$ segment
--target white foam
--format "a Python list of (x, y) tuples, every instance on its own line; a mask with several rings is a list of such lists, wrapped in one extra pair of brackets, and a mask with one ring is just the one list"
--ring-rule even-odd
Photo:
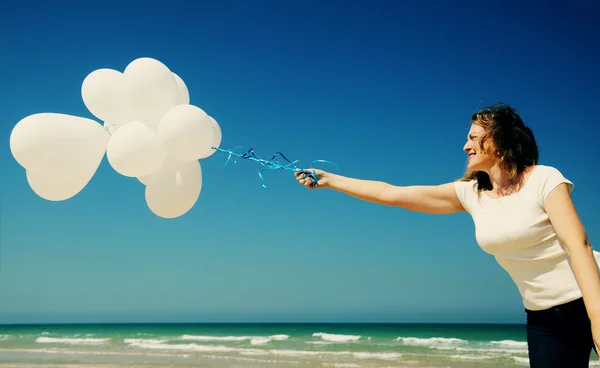
[(170, 340), (164, 339), (151, 339), (131, 338), (127, 338), (123, 340), (125, 341), (124, 342), (128, 344), (139, 343), (165, 343), (169, 341)]
[(528, 345), (526, 341), (503, 340), (502, 340), (500, 341), (491, 341), (490, 343), (492, 344), (510, 348), (527, 348)]
[(273, 340), (282, 341), (282, 340), (286, 340), (290, 337), (288, 335), (280, 334), (278, 335), (274, 335), (266, 337), (262, 336), (254, 336), (250, 337), (251, 346), (252, 345), (261, 345), (266, 344)]
[(285, 349), (277, 349), (273, 350), (269, 350), (265, 352), (272, 355), (281, 356), (309, 356), (330, 355), (341, 355), (345, 353), (343, 352), (317, 351), (295, 350)]
[(373, 359), (390, 360), (394, 360), (399, 358), (403, 355), (399, 353), (388, 353), (382, 352), (384, 353), (368, 352), (357, 352), (353, 354), (355, 358), (366, 359)]
[(103, 344), (109, 341), (109, 338), (62, 338), (42, 337), (38, 337), (36, 340), (37, 343), (55, 343), (76, 344), (74, 345), (82, 344), (86, 345), (91, 344)]
[(521, 364), (529, 365), (529, 359), (526, 357), (513, 357), (516, 363)]
[(497, 357), (486, 355), (465, 355), (461, 354), (459, 355), (453, 355), (445, 356), (448, 358), (458, 360), (481, 360), (490, 359), (494, 359)]
[[(79, 350), (68, 350), (64, 348), (14, 348), (6, 349), (0, 348), (0, 353), (1, 351), (12, 352), (19, 352), (51, 354), (78, 355), (86, 355), (109, 356), (147, 356), (166, 357), (170, 357), (175, 356), (172, 354), (151, 353), (145, 352), (141, 353), (118, 351), (120, 352), (112, 351), (87, 351), (83, 352)], [(186, 356), (184, 355), (176, 355), (179, 356)]]
[(271, 341), (271, 339), (267, 337), (255, 337), (255, 338), (250, 339), (251, 345), (260, 345), (265, 344)]
[(184, 335), (179, 338), (182, 340), (206, 341), (242, 341), (247, 340), (252, 338), (249, 336), (213, 336), (193, 335)]
[(451, 350), (470, 352), (492, 353), (513, 354), (527, 354), (529, 350), (525, 349), (516, 349), (494, 348), (464, 348), (458, 347), (456, 348), (435, 348), (437, 349), (446, 350), (450, 349)]
[(304, 361), (292, 361), (288, 360), (282, 361), (271, 359), (262, 359), (250, 358), (238, 356), (231, 356), (213, 355), (209, 355), (203, 354), (198, 357), (209, 359), (224, 359), (238, 361), (243, 361), (255, 363), (259, 363), (274, 364), (283, 363), (286, 365), (294, 364), (295, 366), (299, 366), (305, 363)]
[(273, 335), (269, 336), (270, 339), (275, 340), (286, 340), (290, 337), (288, 335), (282, 334), (276, 334), (278, 335)]
[(9, 338), (12, 336), (8, 335), (4, 335), (0, 334), (0, 341), (11, 339)]
[(333, 334), (329, 333), (317, 332), (318, 333), (312, 333), (314, 334), (311, 336), (317, 337), (321, 337), (324, 341), (341, 342), (356, 341), (360, 339), (362, 337), (359, 335), (353, 335)]
[(317, 351), (295, 350), (289, 350), (277, 349), (275, 350), (268, 350), (269, 354), (281, 356), (327, 356), (331, 355), (340, 356), (351, 356), (358, 359), (370, 359), (393, 360), (398, 358), (403, 355), (399, 353), (389, 352), (363, 352), (341, 351)]
[(187, 335), (187, 334), (180, 337), (181, 340), (204, 341), (225, 341), (236, 342), (249, 340), (252, 345), (260, 345), (269, 343), (271, 341), (275, 340), (279, 341), (288, 339), (290, 337), (284, 334), (280, 334), (268, 336), (225, 336)]
[(334, 344), (334, 342), (328, 341), (305, 341), (306, 344), (323, 345), (329, 345)]
[(453, 346), (468, 343), (468, 341), (456, 338), (450, 338), (434, 337), (428, 338), (406, 337), (398, 337), (393, 341), (399, 341), (407, 345), (416, 346), (426, 346), (430, 347), (441, 346)]
[(245, 351), (240, 351), (239, 353), (242, 355), (259, 356), (268, 354), (268, 352), (264, 350), (249, 350)]
[(137, 342), (130, 345), (144, 349), (169, 350), (174, 350), (190, 352), (217, 353), (237, 353), (243, 355), (254, 356), (267, 355), (293, 357), (326, 356), (349, 356), (360, 359), (374, 359), (391, 360), (396, 359), (402, 356), (401, 354), (392, 352), (381, 352), (377, 353), (373, 352), (334, 351), (312, 351), (302, 350), (280, 349), (263, 349), (243, 348), (220, 345), (199, 345), (194, 343), (186, 344), (173, 344), (151, 343)]
[(245, 349), (236, 348), (219, 345), (199, 345), (194, 343), (186, 344), (168, 344), (148, 342), (133, 342), (129, 345), (132, 346), (147, 349), (170, 350), (188, 351), (199, 352), (238, 352)]

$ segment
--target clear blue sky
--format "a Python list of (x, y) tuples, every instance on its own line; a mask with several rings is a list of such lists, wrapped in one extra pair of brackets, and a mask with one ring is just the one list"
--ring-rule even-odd
[(0, 322), (197, 321), (365, 321), (522, 322), (524, 318), (520, 295), (507, 274), (475, 242), (473, 223), (467, 214), (444, 216), (425, 215), (363, 202), (332, 191), (309, 191), (297, 184), (289, 171), (266, 172), (267, 189), (261, 188), (257, 163), (246, 161), (222, 167), (225, 158), (216, 155), (201, 161), (204, 180), (199, 202), (186, 216), (172, 220), (157, 218), (145, 205), (143, 184), (115, 173), (105, 158), (93, 179), (79, 195), (64, 202), (48, 202), (35, 195), (28, 186), (24, 171), (10, 154), (9, 137), (13, 126), (22, 118), (38, 112), (56, 112), (94, 118), (81, 101), (80, 86), (88, 72), (106, 67), (122, 70), (134, 59), (147, 56), (160, 60), (184, 79), (190, 91), (191, 103), (206, 110), (219, 122), (223, 133), (222, 148), (251, 147), (264, 159), (279, 151), (306, 164), (317, 158), (335, 161), (341, 174), (402, 184), (439, 184), (462, 176), (466, 158), (462, 151), (472, 110), (500, 100), (514, 105), (538, 136), (542, 163), (557, 167), (576, 184), (573, 196), (593, 244), (600, 244), (598, 184), (600, 72), (600, 7), (589, 1), (349, 1), (180, 1), (142, 2), (115, 1), (35, 4), (12, 0), (2, 6), (0, 28), (3, 39), (1, 64), (0, 155), (2, 164)]

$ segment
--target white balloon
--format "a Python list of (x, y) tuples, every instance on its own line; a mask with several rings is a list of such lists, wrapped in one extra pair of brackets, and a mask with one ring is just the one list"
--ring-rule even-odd
[(104, 121), (110, 121), (116, 124), (123, 123), (132, 119), (128, 110), (128, 105), (124, 75), (120, 72), (112, 69), (98, 69), (89, 74), (82, 83), (81, 92), (84, 104), (93, 115)]
[(170, 156), (182, 161), (197, 160), (210, 148), (213, 141), (214, 133), (214, 127), (208, 115), (201, 109), (193, 105), (177, 105), (169, 110), (163, 117), (158, 128), (158, 134)]
[(23, 119), (14, 127), (10, 137), (10, 150), (17, 162), (25, 168), (27, 181), (32, 190), (40, 197), (53, 201), (62, 201), (77, 195), (92, 180), (106, 152), (110, 166), (122, 175), (135, 178), (145, 185), (145, 196), (148, 207), (156, 215), (165, 218), (176, 218), (186, 213), (196, 204), (202, 189), (202, 170), (198, 159), (210, 156), (221, 143), (222, 133), (219, 124), (201, 109), (190, 104), (190, 93), (183, 79), (158, 60), (145, 57), (134, 60), (121, 72), (106, 68), (96, 70), (86, 76), (81, 86), (81, 96), (86, 107), (101, 123), (81, 117), (55, 113), (44, 113), (32, 115)]
[(62, 201), (70, 198), (82, 191), (85, 186), (89, 183), (96, 170), (92, 170), (88, 168), (87, 172), (78, 172), (78, 175), (70, 175), (69, 170), (65, 170), (61, 168), (55, 171), (40, 171), (36, 172), (26, 170), (26, 175), (28, 183), (33, 191), (42, 198), (51, 201)]
[[(221, 129), (219, 125), (214, 118), (213, 118), (209, 116), (210, 119), (212, 123), (213, 127), (214, 134), (213, 139), (211, 146), (212, 147), (218, 148), (220, 146), (222, 138), (222, 134)], [(212, 155), (216, 150), (212, 148), (209, 148), (205, 153), (199, 156), (199, 159), (203, 159), (208, 157)]]
[(139, 177), (147, 175), (156, 171), (161, 167), (167, 155), (167, 153), (161, 144), (160, 140), (151, 128), (138, 121), (134, 121), (124, 125), (112, 135), (107, 147), (107, 157), (110, 164), (117, 172), (125, 176), (132, 177)]
[(180, 104), (189, 104), (190, 102), (190, 98), (188, 89), (186, 85), (182, 79), (177, 74), (173, 73), (175, 79), (178, 85), (178, 99), (177, 103)]
[(137, 177), (138, 181), (143, 184), (146, 185), (149, 183), (152, 177), (155, 173), (153, 173), (139, 177)]
[(28, 116), (18, 122), (11, 132), (10, 141), (10, 149), (16, 161), (27, 170), (35, 173), (60, 172), (66, 176), (64, 180), (88, 181), (97, 169), (104, 155), (110, 136), (103, 126), (90, 119), (75, 116), (56, 113), (40, 113)]
[(146, 187), (145, 194), (146, 202), (150, 210), (158, 216), (165, 218), (176, 218), (186, 213), (194, 206), (198, 199), (202, 188), (202, 171), (199, 161), (179, 161), (170, 157), (165, 160), (164, 164), (159, 171), (153, 174)]
[(140, 58), (131, 62), (126, 68), (123, 74), (125, 79), (128, 101), (132, 110), (135, 114), (134, 119), (145, 123), (156, 132), (161, 118), (170, 108), (178, 104), (179, 92), (179, 87), (173, 74), (164, 64), (157, 60), (149, 58)]

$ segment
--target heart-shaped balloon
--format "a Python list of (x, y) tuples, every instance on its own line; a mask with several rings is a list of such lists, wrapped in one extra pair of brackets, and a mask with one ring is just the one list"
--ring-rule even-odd
[(157, 60), (150, 58), (140, 58), (131, 62), (125, 69), (123, 74), (127, 93), (128, 104), (135, 115), (133, 120), (142, 121), (156, 132), (161, 118), (169, 109), (178, 104), (179, 94), (179, 85), (173, 73), (164, 64)]
[(170, 108), (176, 105), (189, 103), (189, 92), (183, 80), (160, 61), (150, 58), (140, 58), (131, 62), (122, 73), (113, 69), (104, 68), (93, 71), (84, 79), (81, 92), (84, 103), (91, 113), (103, 121), (109, 128), (112, 135), (125, 124), (132, 121), (139, 121), (144, 123), (156, 132), (161, 118)]
[(202, 171), (199, 161), (181, 161), (168, 157), (161, 168), (147, 179), (147, 183), (145, 191), (145, 196), (147, 204), (151, 211), (158, 216), (165, 218), (175, 218), (181, 216), (189, 211), (195, 204), (199, 197), (202, 186)]
[(83, 101), (85, 105), (92, 114), (104, 122), (110, 127), (111, 134), (124, 124), (133, 120), (134, 114), (130, 105), (127, 100), (127, 90), (123, 73), (112, 69), (105, 68), (96, 70), (89, 74), (83, 81), (81, 91)]
[(71, 175), (62, 167), (55, 171), (37, 172), (27, 170), (26, 175), (27, 181), (32, 190), (39, 196), (44, 199), (51, 201), (61, 201), (69, 199), (79, 193), (89, 183), (90, 179), (93, 175), (88, 171), (86, 175), (81, 174), (75, 176)]
[(10, 147), (12, 155), (19, 164), (26, 169), (29, 184), (36, 193), (44, 198), (51, 200), (63, 200), (71, 197), (80, 192), (92, 178), (100, 164), (105, 153), (110, 136), (103, 126), (90, 119), (70, 115), (55, 113), (39, 113), (27, 117), (18, 122), (11, 132), (10, 141)]

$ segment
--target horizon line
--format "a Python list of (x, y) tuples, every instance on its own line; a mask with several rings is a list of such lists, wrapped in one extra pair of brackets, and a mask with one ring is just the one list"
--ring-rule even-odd
[(405, 322), (393, 321), (385, 322), (381, 321), (377, 322), (355, 321), (351, 322), (335, 321), (313, 321), (295, 322), (291, 321), (279, 322), (262, 322), (258, 321), (254, 322), (227, 322), (223, 321), (203, 322), (198, 321), (196, 322), (167, 322), (169, 321), (153, 322), (148, 321), (146, 322), (113, 322), (103, 322), (22, 322), (8, 323), (0, 322), (0, 326), (53, 326), (76, 325), (156, 325), (313, 325), (317, 324), (322, 325), (497, 325), (510, 326), (508, 325), (521, 326), (526, 323), (512, 322)]

